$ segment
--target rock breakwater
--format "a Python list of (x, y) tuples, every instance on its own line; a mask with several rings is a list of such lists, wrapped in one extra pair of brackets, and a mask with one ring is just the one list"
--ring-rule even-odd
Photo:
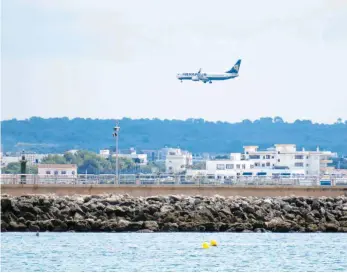
[(234, 197), (226, 198), (218, 196), (211, 197), (195, 196), (157, 196), (142, 198), (136, 198), (125, 195), (71, 196), (64, 197), (28, 195), (17, 197), (2, 195), (1, 200), (1, 231), (46, 231), (63, 232), (67, 231), (86, 232), (175, 232), (179, 231), (238, 232), (264, 232), (268, 231), (277, 232), (347, 232), (347, 197), (326, 198), (290, 197), (268, 198), (246, 197)]

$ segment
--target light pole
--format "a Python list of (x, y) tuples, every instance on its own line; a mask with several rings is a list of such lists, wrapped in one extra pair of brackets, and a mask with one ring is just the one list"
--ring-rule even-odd
[(113, 137), (115, 137), (116, 141), (116, 178), (118, 184), (119, 182), (119, 176), (118, 174), (119, 170), (118, 153), (118, 137), (120, 128), (118, 124), (118, 120), (116, 123), (116, 126), (112, 129), (114, 130)]

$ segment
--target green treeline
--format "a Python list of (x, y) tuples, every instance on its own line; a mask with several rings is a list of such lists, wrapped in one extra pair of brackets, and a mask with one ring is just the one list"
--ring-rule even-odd
[[(330, 150), (343, 154), (347, 154), (347, 122), (340, 119), (335, 124), (323, 124), (313, 123), (309, 120), (298, 120), (292, 123), (285, 122), (281, 117), (270, 118), (266, 117), (254, 121), (246, 120), (237, 123), (219, 122), (209, 122), (202, 119), (174, 120), (144, 119), (134, 119), (124, 118), (119, 121), (120, 128), (119, 145), (120, 149), (133, 147), (138, 150), (151, 149), (159, 149), (166, 146), (185, 148), (193, 153), (206, 152), (226, 153), (231, 152), (241, 152), (244, 145), (259, 145), (261, 149), (269, 147), (276, 143), (295, 143), (299, 149), (304, 147), (308, 150), (314, 150), (318, 146), (323, 150)], [(115, 120), (108, 119), (58, 118), (45, 119), (36, 117), (24, 120), (6, 120), (1, 122), (2, 130), (2, 147), (4, 151), (31, 151), (41, 153), (62, 153), (71, 149), (87, 150), (97, 152), (101, 149), (116, 145), (112, 135), (112, 129), (115, 124)], [(110, 168), (106, 163), (105, 168)]]

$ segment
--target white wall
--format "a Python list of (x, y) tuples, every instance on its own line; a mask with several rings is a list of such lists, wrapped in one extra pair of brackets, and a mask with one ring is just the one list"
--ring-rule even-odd
[(65, 175), (70, 176), (77, 175), (77, 167), (66, 168), (58, 167), (38, 167), (38, 174), (41, 175)]
[(185, 155), (168, 155), (166, 158), (165, 162), (166, 172), (171, 173), (177, 173), (182, 172), (186, 170), (187, 163), (187, 159)]

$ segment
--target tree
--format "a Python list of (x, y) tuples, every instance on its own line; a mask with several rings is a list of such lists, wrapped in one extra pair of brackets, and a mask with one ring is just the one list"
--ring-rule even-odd
[(278, 116), (277, 115), (274, 119), (274, 122), (277, 123), (284, 123), (284, 122), (282, 118)]
[(10, 163), (6, 166), (1, 169), (2, 173), (7, 174), (19, 174), (20, 172), (20, 170), (21, 166), (19, 162), (13, 162), (11, 163)]

